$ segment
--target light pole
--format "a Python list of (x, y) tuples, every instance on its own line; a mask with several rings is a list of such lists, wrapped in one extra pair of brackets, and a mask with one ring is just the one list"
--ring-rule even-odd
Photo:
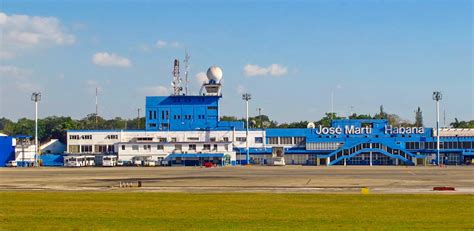
[(434, 101), (435, 99), (436, 103), (436, 127), (437, 131), (436, 135), (437, 139), (437, 165), (440, 165), (440, 137), (439, 118), (439, 102), (442, 98), (442, 93), (438, 91), (434, 91), (432, 97)]
[(38, 135), (38, 103), (41, 99), (41, 93), (39, 92), (34, 92), (33, 94), (32, 92), (31, 100), (35, 102), (35, 149), (34, 162), (34, 166), (37, 166), (37, 158), (39, 150)]
[(246, 163), (248, 166), (249, 162), (249, 143), (248, 139), (249, 135), (249, 108), (248, 110), (249, 104), (250, 99), (251, 101), (251, 95), (248, 93), (246, 93), (242, 95), (242, 99), (246, 101)]

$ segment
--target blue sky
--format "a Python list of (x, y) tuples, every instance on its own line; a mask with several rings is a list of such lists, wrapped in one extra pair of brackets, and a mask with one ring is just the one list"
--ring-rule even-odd
[(433, 90), (443, 91), (442, 111), (446, 110), (446, 119), (449, 123), (456, 117), (462, 120), (474, 119), (473, 46), (473, 10), (471, 1), (227, 1), (44, 1), (23, 1), (1, 0), (0, 27), (2, 31), (0, 61), (0, 116), (15, 119), (22, 117), (33, 117), (33, 106), (29, 99), (32, 91), (43, 92), (40, 116), (63, 115), (81, 118), (95, 110), (94, 88), (100, 88), (100, 115), (109, 118), (118, 116), (127, 118), (136, 116), (136, 109), (144, 106), (144, 96), (169, 93), (173, 58), (183, 59), (185, 48), (190, 52), (191, 93), (197, 93), (202, 72), (212, 65), (220, 66), (224, 73), (221, 114), (240, 117), (244, 115), (244, 105), (239, 94), (245, 91), (252, 93), (251, 114), (257, 114), (256, 107), (262, 107), (265, 114), (278, 121), (317, 120), (326, 112), (331, 110), (331, 92), (334, 92), (334, 110), (344, 116), (351, 112), (375, 114), (382, 103), (387, 112), (399, 114), (403, 119), (414, 120), (414, 110), (420, 105), (424, 113), (426, 125), (433, 126), (435, 108), (431, 96)]

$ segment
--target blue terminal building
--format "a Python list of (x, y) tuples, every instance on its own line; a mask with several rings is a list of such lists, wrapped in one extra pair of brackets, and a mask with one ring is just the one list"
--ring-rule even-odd
[(247, 131), (242, 121), (219, 121), (222, 71), (217, 67), (211, 67), (208, 71), (208, 82), (204, 83), (198, 96), (184, 94), (175, 77), (174, 93), (169, 96), (146, 96), (146, 123), (145, 130), (135, 131), (116, 130), (112, 131), (68, 131), (68, 153), (76, 155), (81, 154), (91, 155), (109, 153), (116, 154), (119, 160), (128, 161), (147, 158), (172, 164), (197, 165), (208, 161), (224, 165), (247, 164), (248, 159), (251, 164), (268, 165), (390, 165), (424, 165), (442, 163), (452, 165), (471, 164), (474, 159), (474, 129), (458, 129), (444, 128), (440, 129), (439, 158), (437, 154), (437, 139), (436, 129), (421, 127), (393, 127), (385, 119), (341, 120), (333, 120), (330, 127), (316, 126), (310, 123), (307, 128), (275, 128), (257, 129), (251, 128)]

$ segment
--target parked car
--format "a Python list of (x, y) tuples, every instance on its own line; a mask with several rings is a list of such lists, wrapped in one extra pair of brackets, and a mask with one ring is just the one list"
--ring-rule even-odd
[(17, 162), (14, 160), (12, 160), (8, 162), (6, 166), (9, 167), (17, 167)]

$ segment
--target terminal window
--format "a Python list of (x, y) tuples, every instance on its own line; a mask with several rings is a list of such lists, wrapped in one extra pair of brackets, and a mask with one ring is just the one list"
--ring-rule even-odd
[(79, 145), (69, 145), (69, 153), (79, 153)]
[(164, 150), (164, 146), (162, 145), (157, 145), (157, 150)]
[(278, 137), (269, 137), (268, 139), (268, 143), (271, 144), (278, 144)]
[(196, 149), (196, 145), (194, 144), (189, 144), (188, 150), (190, 150), (195, 151)]
[(81, 148), (81, 152), (84, 153), (91, 153), (92, 151), (92, 145), (82, 145)]
[(203, 146), (203, 150), (210, 150), (210, 146), (212, 145), (209, 144), (204, 144)]
[(283, 144), (292, 144), (292, 137), (280, 137), (280, 143)]
[(236, 141), (241, 142), (246, 142), (246, 137), (236, 137)]

